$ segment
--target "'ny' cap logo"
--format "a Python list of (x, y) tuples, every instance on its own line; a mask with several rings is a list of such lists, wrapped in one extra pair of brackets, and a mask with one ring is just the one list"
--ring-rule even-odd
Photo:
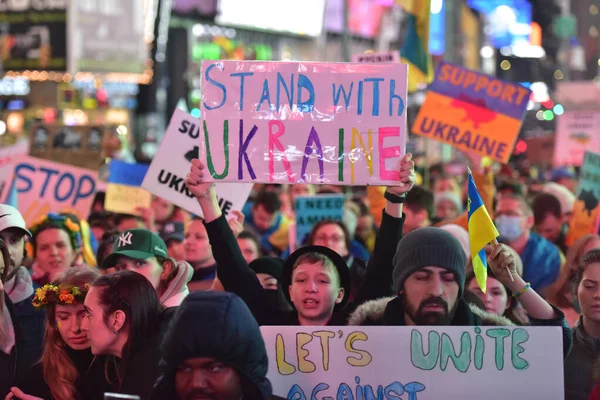
[(132, 233), (130, 232), (124, 232), (119, 238), (119, 242), (118, 247), (122, 247), (126, 245), (130, 245), (132, 244), (131, 239), (132, 241)]
[(164, 229), (165, 233), (174, 233), (175, 231), (175, 225), (171, 223), (172, 224), (167, 224)]

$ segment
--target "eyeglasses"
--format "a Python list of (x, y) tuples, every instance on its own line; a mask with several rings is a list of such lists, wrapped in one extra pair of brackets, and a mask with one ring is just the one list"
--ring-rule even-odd
[(325, 235), (319, 235), (315, 237), (315, 241), (320, 242), (341, 242), (345, 240), (344, 236), (336, 235), (329, 236)]

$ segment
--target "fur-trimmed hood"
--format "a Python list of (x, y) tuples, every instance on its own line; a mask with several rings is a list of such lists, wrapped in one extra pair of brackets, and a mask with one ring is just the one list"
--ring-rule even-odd
[[(388, 297), (366, 302), (357, 308), (350, 316), (348, 321), (348, 325), (355, 326), (375, 324), (379, 321), (383, 321), (386, 309), (391, 301), (396, 299), (396, 297)], [(481, 320), (481, 326), (511, 326), (516, 325), (511, 321), (505, 317), (489, 313), (469, 303), (468, 308), (475, 317)]]

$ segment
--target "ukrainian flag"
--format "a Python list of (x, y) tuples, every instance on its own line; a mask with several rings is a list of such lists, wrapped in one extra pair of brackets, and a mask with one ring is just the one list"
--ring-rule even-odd
[(408, 15), (407, 22), (406, 36), (400, 50), (402, 62), (408, 64), (408, 92), (413, 92), (417, 90), (420, 85), (425, 85), (432, 82), (434, 77), (434, 73), (431, 55), (428, 52), (428, 47), (430, 24), (430, 18), (431, 0), (396, 0), (396, 3), (400, 5)]
[(482, 291), (486, 293), (487, 269), (487, 257), (484, 247), (497, 238), (499, 234), (488, 213), (477, 189), (474, 180), (469, 170), (468, 193), (468, 229), (473, 268), (476, 276), (477, 281)]

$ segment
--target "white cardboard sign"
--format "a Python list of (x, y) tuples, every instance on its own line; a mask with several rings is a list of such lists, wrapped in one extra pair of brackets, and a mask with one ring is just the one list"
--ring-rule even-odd
[[(185, 179), (189, 171), (192, 158), (198, 158), (200, 145), (203, 136), (198, 134), (199, 130), (193, 128), (202, 126), (201, 121), (182, 110), (176, 109), (168, 126), (159, 148), (154, 157), (142, 184), (142, 188), (198, 216), (203, 216), (200, 206), (197, 201), (184, 184)], [(227, 218), (232, 210), (242, 210), (253, 186), (253, 183), (239, 183), (215, 183), (219, 205)]]
[(388, 53), (374, 53), (354, 54), (352, 57), (352, 62), (363, 63), (400, 63), (400, 55), (399, 51), (393, 51)]
[(475, 400), (534, 399), (564, 399), (562, 335), (561, 327), (424, 327), (352, 327), (262, 326), (261, 330), (269, 358), (269, 377), (275, 395), (294, 400), (327, 399), (333, 400), (400, 399), (406, 400), (463, 399)]

